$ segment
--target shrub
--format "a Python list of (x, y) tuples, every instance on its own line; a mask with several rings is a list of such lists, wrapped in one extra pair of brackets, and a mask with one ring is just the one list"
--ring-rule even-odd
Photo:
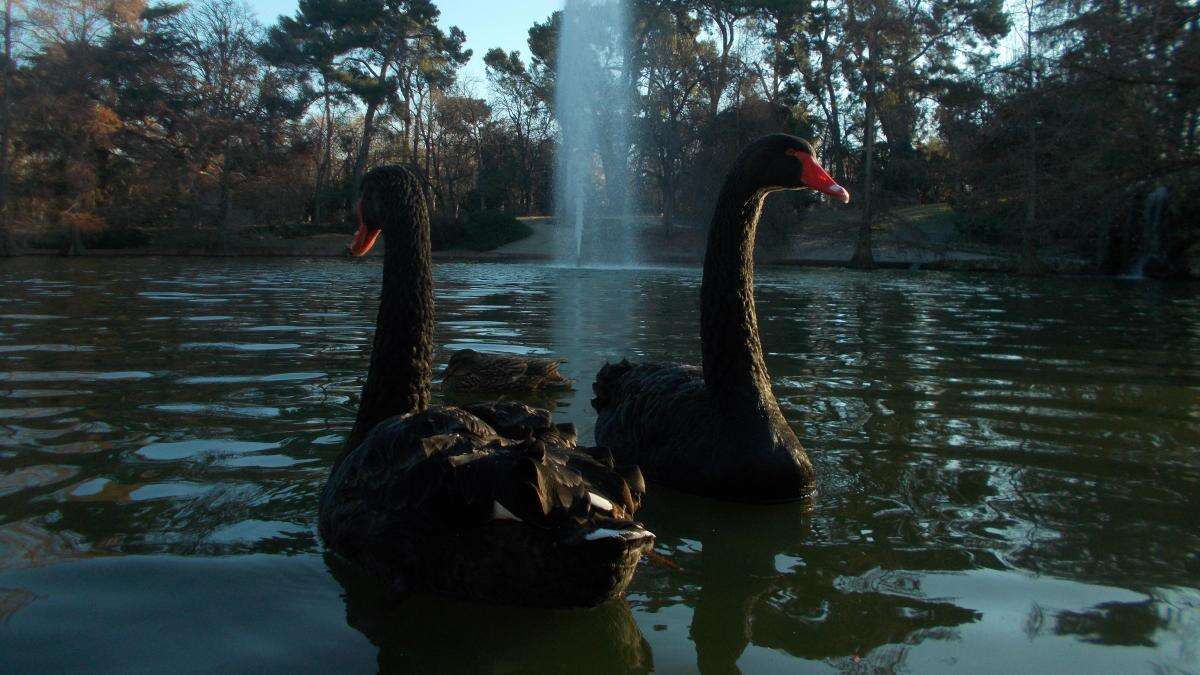
[[(110, 227), (83, 232), (83, 241), (85, 248), (106, 250), (113, 249), (129, 249), (143, 247), (149, 244), (151, 240), (150, 234), (141, 228), (126, 226), (122, 227)], [(48, 232), (35, 236), (28, 242), (28, 246), (33, 249), (61, 250), (67, 245), (68, 232), (61, 230)]]
[(532, 228), (510, 215), (498, 210), (487, 210), (468, 214), (463, 224), (460, 238), (447, 247), (463, 248), (474, 251), (490, 251), (506, 244), (526, 238), (533, 233)]
[(434, 218), (431, 224), (431, 248), (435, 251), (440, 251), (456, 247), (462, 242), (465, 236), (465, 223), (447, 216), (439, 216)]

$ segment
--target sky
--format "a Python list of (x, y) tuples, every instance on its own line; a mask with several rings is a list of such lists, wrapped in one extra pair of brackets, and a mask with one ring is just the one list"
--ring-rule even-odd
[[(460, 73), (461, 78), (472, 84), (477, 95), (486, 94), (486, 80), (482, 57), (491, 47), (500, 47), (507, 51), (518, 50), (528, 56), (527, 35), (529, 27), (536, 21), (543, 21), (554, 11), (562, 7), (564, 0), (436, 0), (441, 13), (439, 24), (444, 30), (456, 25), (465, 31), (467, 38), (466, 48), (474, 50), (471, 60)], [(264, 25), (272, 25), (280, 14), (294, 15), (297, 5), (296, 0), (249, 0), (249, 4), (256, 12)]]

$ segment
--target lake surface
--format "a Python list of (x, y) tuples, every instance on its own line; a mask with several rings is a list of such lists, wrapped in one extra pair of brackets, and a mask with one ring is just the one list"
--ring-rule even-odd
[[(350, 424), (367, 361), (380, 275), (379, 261), (26, 259), (0, 264), (0, 671), (423, 670), (433, 672), (800, 672), (842, 670), (1004, 672), (1196, 672), (1200, 667), (1200, 310), (1197, 287), (1089, 279), (1027, 280), (927, 273), (760, 269), (758, 291), (761, 330), (777, 397), (821, 473), (820, 497), (812, 504), (754, 507), (709, 502), (653, 487), (641, 516), (671, 564), (643, 563), (625, 601), (589, 611), (551, 612), (480, 607), (419, 596), (388, 602), (377, 586), (327, 561), (315, 532), (317, 492)], [(449, 348), (468, 347), (562, 356), (578, 390), (548, 404), (591, 440), (590, 382), (602, 362), (626, 357), (698, 363), (698, 270), (600, 271), (527, 266), (446, 264), (437, 267), (439, 369)]]

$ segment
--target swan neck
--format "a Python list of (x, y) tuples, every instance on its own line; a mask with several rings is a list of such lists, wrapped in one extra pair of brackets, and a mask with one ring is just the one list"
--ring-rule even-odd
[(740, 171), (735, 169), (727, 179), (719, 198), (709, 232), (701, 294), (701, 331), (704, 379), (707, 388), (721, 399), (728, 401), (774, 402), (760, 343), (754, 297), (754, 249), (757, 226), (766, 191), (739, 180)]
[(429, 404), (433, 352), (434, 306), (429, 219), (424, 203), (411, 208), (412, 218), (400, 218), (384, 231), (385, 252), (382, 287), (368, 374), (363, 388), (355, 424), (347, 443), (343, 456), (356, 448), (379, 422), (394, 416), (422, 410)]

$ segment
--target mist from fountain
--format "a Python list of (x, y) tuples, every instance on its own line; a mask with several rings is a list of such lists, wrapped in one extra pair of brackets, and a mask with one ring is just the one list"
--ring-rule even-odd
[(629, 175), (630, 129), (633, 120), (632, 87), (628, 67), (628, 16), (624, 0), (567, 0), (562, 19), (556, 77), (556, 114), (561, 130), (555, 177), (556, 217), (558, 228), (556, 262), (576, 266), (627, 266), (638, 262), (633, 228), (637, 210)]

